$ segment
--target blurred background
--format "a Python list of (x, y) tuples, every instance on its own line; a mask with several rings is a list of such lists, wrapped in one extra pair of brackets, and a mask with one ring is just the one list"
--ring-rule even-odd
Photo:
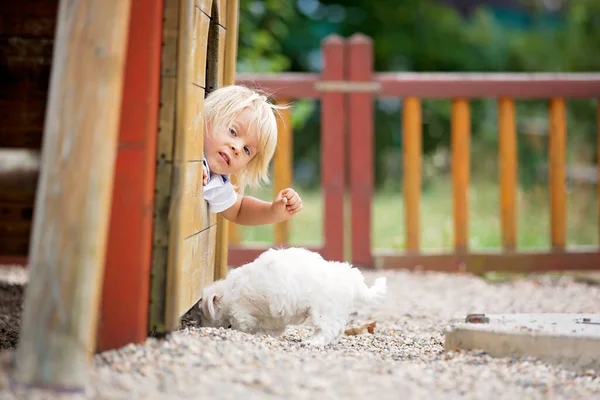
[[(322, 67), (321, 40), (334, 32), (346, 38), (360, 32), (373, 38), (375, 72), (600, 72), (600, 0), (348, 0), (344, 1), (302, 0), (283, 2), (276, 0), (241, 0), (238, 62), (237, 71), (251, 73), (320, 72)], [(550, 243), (547, 173), (548, 101), (517, 101), (518, 162), (518, 248), (548, 248)], [(596, 100), (568, 100), (567, 105), (568, 245), (598, 245), (597, 166), (598, 116)], [(374, 101), (375, 125), (375, 175), (376, 193), (373, 204), (372, 245), (375, 249), (387, 248), (402, 249), (405, 242), (402, 197), (402, 152), (401, 99), (383, 99)], [(450, 169), (450, 100), (423, 100), (423, 142), (422, 245), (425, 249), (451, 249), (453, 245)], [(472, 127), (469, 244), (472, 249), (501, 248), (499, 211), (497, 102), (491, 99), (471, 101)], [(294, 101), (292, 114), (294, 137), (294, 185), (303, 197), (305, 209), (291, 220), (291, 244), (322, 244), (322, 202), (320, 188), (320, 105), (317, 100)], [(273, 226), (240, 228), (244, 242), (272, 242)], [(249, 191), (267, 200), (272, 197), (272, 187)]]

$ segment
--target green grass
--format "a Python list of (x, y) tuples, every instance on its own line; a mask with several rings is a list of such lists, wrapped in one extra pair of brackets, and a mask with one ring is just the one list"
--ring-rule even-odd
[[(453, 234), (451, 181), (440, 179), (423, 191), (421, 206), (421, 244), (424, 251), (448, 249), (453, 248)], [(499, 213), (499, 198), (498, 185), (486, 181), (472, 182), (469, 194), (469, 247), (475, 250), (501, 248), (501, 235)], [(526, 192), (522, 190), (518, 192), (517, 229), (518, 234), (517, 245), (519, 249), (546, 249), (550, 247), (550, 224), (547, 186), (540, 186)], [(405, 240), (403, 202), (401, 192), (381, 191), (375, 194), (372, 206), (372, 246), (376, 249), (403, 249)], [(571, 187), (567, 195), (567, 245), (572, 246), (598, 245), (598, 209), (594, 186)], [(323, 221), (322, 196), (320, 191), (297, 190), (303, 198), (304, 210), (293, 218), (290, 223), (290, 243), (296, 245), (318, 245), (323, 243)], [(244, 242), (273, 243), (273, 226), (241, 227)], [(263, 199), (271, 199), (271, 188), (266, 188), (258, 192), (251, 193)]]

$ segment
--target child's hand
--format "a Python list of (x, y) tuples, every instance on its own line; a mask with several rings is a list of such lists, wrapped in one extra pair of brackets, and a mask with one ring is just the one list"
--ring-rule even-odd
[(301, 211), (303, 207), (302, 201), (300, 197), (297, 192), (290, 188), (287, 188), (281, 191), (280, 191), (275, 200), (271, 205), (271, 209), (276, 215), (281, 217), (284, 221), (288, 219), (295, 214)]
[(208, 182), (208, 176), (206, 167), (203, 166), (203, 186), (206, 186)]

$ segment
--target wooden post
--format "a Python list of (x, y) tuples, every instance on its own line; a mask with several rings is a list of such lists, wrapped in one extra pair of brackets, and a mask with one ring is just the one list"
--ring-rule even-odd
[(88, 0), (72, 1), (60, 0), (43, 143), (42, 162), (30, 251), (30, 279), (25, 296), (21, 335), (16, 355), (15, 379), (25, 384), (51, 386), (74, 390), (83, 389), (86, 383), (87, 365), (95, 345), (98, 309), (105, 255), (116, 147), (130, 9), (130, 0)]
[[(238, 26), (239, 4), (239, 0), (230, 0), (227, 2), (226, 19), (226, 25), (227, 29), (225, 47), (225, 56), (223, 81), (223, 85), (231, 85), (235, 83), (235, 75), (237, 59)], [(227, 220), (220, 215), (217, 218), (217, 236), (216, 247), (215, 270), (215, 280), (223, 279), (227, 276), (228, 266), (228, 239), (229, 235), (228, 230), (230, 226)]]
[(452, 155), (452, 168), (454, 223), (454, 235), (455, 249), (459, 252), (463, 252), (467, 250), (468, 244), (468, 195), (470, 168), (470, 110), (469, 101), (464, 98), (457, 98), (452, 101), (451, 139)]
[(516, 246), (516, 192), (517, 170), (517, 147), (515, 113), (515, 101), (511, 98), (504, 97), (499, 99), (498, 106), (499, 142), (500, 191), (501, 201), (501, 225), (503, 248), (505, 250), (515, 250)]
[[(293, 135), (291, 113), (291, 109), (287, 108), (280, 111), (280, 116), (277, 120), (278, 126), (278, 142), (276, 151), (274, 157), (274, 197), (282, 190), (292, 186), (293, 176)], [(289, 220), (275, 224), (274, 241), (274, 245), (285, 245), (289, 243)], [(277, 103), (281, 105), (290, 104), (287, 98), (278, 98)]]
[[(365, 267), (374, 267), (371, 252), (371, 202), (373, 193), (374, 167), (373, 153), (374, 131), (373, 94), (369, 92), (352, 92), (349, 97), (349, 148), (350, 160), (349, 164), (351, 203), (351, 259), (353, 263)], [(348, 41), (348, 79), (352, 82), (370, 82), (373, 68), (372, 40), (367, 36), (360, 34), (355, 34)]]
[(403, 189), (405, 216), (405, 226), (406, 250), (410, 252), (416, 252), (420, 250), (420, 210), (422, 163), (422, 112), (420, 99), (416, 97), (408, 97), (404, 99), (402, 124), (403, 128)]
[[(344, 257), (344, 206), (345, 170), (344, 157), (345, 151), (344, 142), (345, 123), (346, 119), (345, 110), (345, 94), (341, 92), (326, 92), (321, 95), (322, 108), (321, 137), (321, 172), (324, 197), (324, 213), (325, 217), (324, 230), (325, 243), (324, 250), (324, 255), (328, 260), (343, 261)], [(331, 35), (323, 41), (322, 50), (323, 48), (324, 67), (322, 79), (326, 81), (344, 81), (344, 42), (342, 38), (336, 35)]]
[(564, 250), (566, 245), (566, 170), (565, 166), (566, 154), (566, 103), (564, 98), (552, 98), (550, 102), (549, 110), (550, 114), (549, 119), (549, 181), (550, 203), (551, 239), (552, 248), (556, 250)]
[(153, 213), (155, 184), (156, 146), (158, 123), (160, 60), (162, 36), (163, 0), (132, 0), (128, 45), (119, 133), (119, 143), (115, 169), (110, 223), (98, 334), (98, 352), (145, 340), (148, 332), (148, 306), (152, 244)]

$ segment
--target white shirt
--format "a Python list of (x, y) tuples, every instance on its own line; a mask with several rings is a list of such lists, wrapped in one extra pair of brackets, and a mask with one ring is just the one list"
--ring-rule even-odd
[(206, 186), (204, 186), (204, 198), (209, 204), (209, 211), (212, 213), (218, 213), (223, 211), (234, 205), (237, 199), (237, 194), (232, 184), (231, 183), (228, 175), (223, 175), (211, 172), (206, 159), (203, 159), (204, 166), (207, 170), (208, 178), (208, 182)]

